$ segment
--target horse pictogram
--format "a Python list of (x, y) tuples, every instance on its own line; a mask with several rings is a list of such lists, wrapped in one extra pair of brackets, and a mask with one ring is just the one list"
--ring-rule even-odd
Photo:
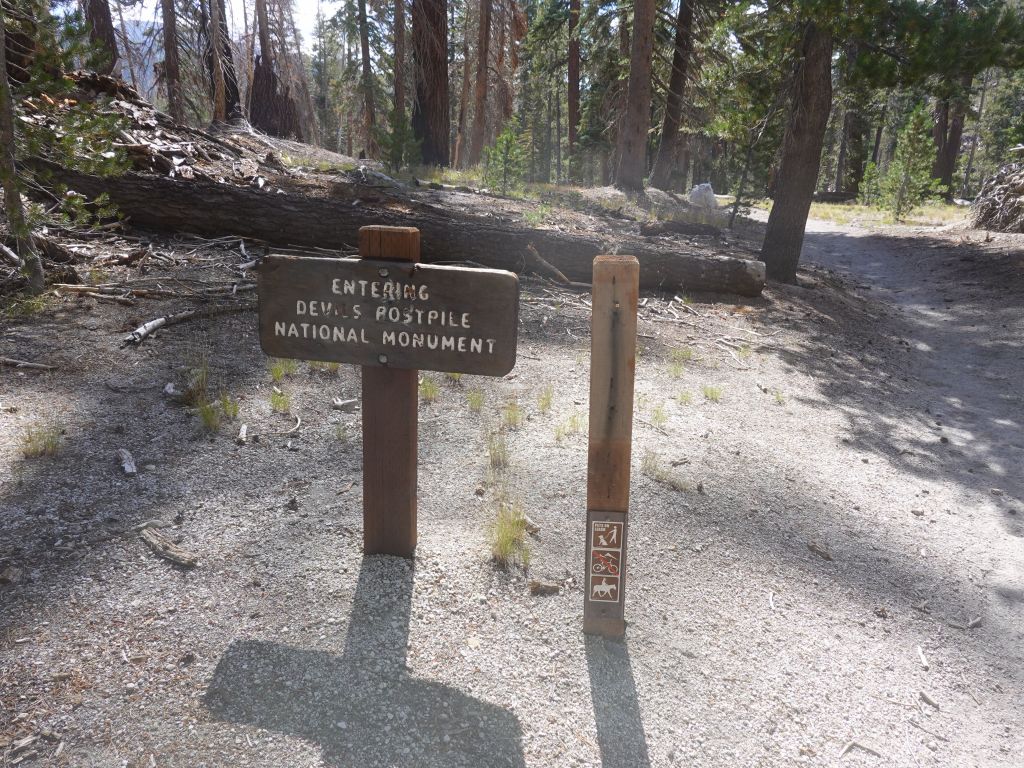
[(617, 601), (618, 580), (604, 578), (599, 582), (592, 583), (591, 590), (591, 598), (595, 600)]

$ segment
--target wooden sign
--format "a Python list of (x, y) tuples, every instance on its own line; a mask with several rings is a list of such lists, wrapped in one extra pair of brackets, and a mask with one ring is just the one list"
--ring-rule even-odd
[(516, 358), (519, 288), (517, 275), (506, 271), (392, 261), (386, 254), (360, 260), (272, 255), (263, 260), (259, 273), (259, 315), (261, 347), (269, 356), (339, 362), (367, 366), (444, 371), (493, 376), (506, 375), (514, 366)]
[(518, 279), (512, 272), (419, 264), (420, 234), (416, 228), (369, 226), (360, 228), (359, 260), (270, 255), (261, 264), (258, 285), (261, 347), (268, 354), (279, 357), (352, 363), (362, 366), (363, 520), (364, 553), (414, 557), (417, 540), (417, 368), (497, 376), (506, 374), (515, 364), (518, 320)]
[(639, 279), (639, 264), (633, 256), (599, 256), (594, 260), (591, 335), (591, 365), (586, 532), (587, 537), (584, 618), (584, 632), (621, 638), (625, 633), (624, 608), (633, 408)]

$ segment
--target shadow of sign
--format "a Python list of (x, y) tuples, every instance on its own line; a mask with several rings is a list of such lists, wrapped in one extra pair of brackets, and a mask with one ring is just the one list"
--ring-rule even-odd
[(650, 761), (628, 649), (626, 642), (610, 641), (598, 636), (587, 635), (586, 640), (586, 653), (602, 768), (650, 768)]
[(205, 705), (219, 719), (291, 734), (317, 743), (322, 748), (325, 765), (336, 767), (421, 766), (524, 767), (519, 721), (512, 713), (446, 686), (412, 677), (405, 666), (414, 566), (398, 557), (364, 557), (355, 594), (344, 653), (340, 656), (321, 651), (305, 650), (267, 641), (239, 641), (232, 643), (220, 660), (205, 694)]

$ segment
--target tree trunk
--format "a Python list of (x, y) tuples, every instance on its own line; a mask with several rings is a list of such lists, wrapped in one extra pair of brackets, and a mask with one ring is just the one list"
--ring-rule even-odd
[(486, 107), (489, 64), (492, 0), (480, 0), (479, 9), (479, 22), (477, 44), (477, 58), (474, 91), (473, 123), (472, 127), (468, 165), (472, 166), (480, 163), (486, 136)]
[(32, 240), (30, 227), (26, 215), (17, 178), (17, 169), (15, 159), (15, 135), (13, 101), (7, 70), (6, 55), (6, 15), (1, 1), (0, 4), (0, 186), (4, 194), (4, 209), (11, 232), (15, 239), (16, 249), (25, 266), (31, 292), (37, 294), (43, 292), (45, 277), (41, 260)]
[(413, 0), (412, 13), (412, 31), (416, 92), (412, 120), (413, 133), (420, 142), (423, 164), (445, 167), (449, 165), (449, 143), (450, 121), (448, 90), (448, 71), (447, 0)]
[[(606, 235), (529, 228), (496, 219), (439, 208), (400, 196), (381, 198), (380, 189), (355, 186), (349, 197), (322, 198), (296, 194), (274, 194), (202, 180), (190, 181), (134, 174), (103, 178), (49, 166), (48, 181), (90, 196), (106, 192), (113, 203), (134, 225), (166, 232), (191, 232), (205, 236), (235, 235), (260, 239), (272, 244), (340, 248), (357, 241), (359, 227), (371, 224), (418, 227), (422, 234), (423, 261), (471, 261), (490, 267), (520, 271), (531, 264), (543, 273), (546, 268), (533, 256), (534, 251), (571, 280), (589, 282), (594, 256), (616, 251), (636, 255), (641, 265), (641, 286), (649, 289), (721, 292), (749, 296), (759, 295), (764, 283), (764, 265), (759, 261), (731, 256), (711, 256), (682, 242), (661, 239), (653, 246), (641, 237), (622, 232)], [(725, 254), (726, 246), (714, 245)], [(351, 205), (357, 197), (361, 205)]]
[(971, 139), (970, 150), (964, 176), (961, 192), (961, 197), (964, 198), (968, 197), (970, 177), (972, 173), (976, 149), (978, 144), (981, 121), (984, 115), (984, 111), (989, 78), (989, 73), (987, 69), (983, 76), (979, 106), (975, 119), (975, 128)]
[(115, 0), (119, 17), (121, 41), (124, 53), (124, 60), (127, 65), (131, 82), (134, 89), (146, 98), (148, 95), (143, 93), (140, 80), (137, 73), (132, 54), (132, 47), (130, 38), (123, 14), (123, 5), (119, 0)]
[[(405, 69), (405, 39), (406, 35), (405, 22), (405, 0), (395, 0), (394, 23), (394, 107), (397, 124), (404, 128), (406, 120)], [(393, 131), (398, 126), (392, 126)]]
[(650, 186), (664, 190), (671, 189), (671, 176), (675, 161), (676, 149), (682, 114), (683, 98), (689, 61), (693, 47), (693, 0), (681, 0), (677, 19), (672, 67), (666, 100), (665, 113), (659, 146), (650, 179)]
[(467, 167), (468, 149), (467, 144), (466, 127), (470, 89), (469, 31), (469, 15), (467, 11), (464, 19), (463, 40), (462, 45), (463, 67), (456, 135), (453, 166), (461, 169)]
[(649, 119), (655, 9), (655, 0), (635, 0), (630, 59), (630, 69), (623, 123), (618, 140), (618, 163), (616, 175), (616, 186), (633, 191), (642, 191), (644, 174), (646, 170), (646, 153)]
[(809, 21), (805, 28), (800, 53), (801, 59), (792, 88), (790, 114), (783, 142), (777, 191), (767, 225), (762, 254), (770, 278), (786, 282), (795, 282), (807, 219), (819, 171), (822, 146), (831, 107), (831, 63), (833, 40), (831, 31)]
[(213, 94), (213, 122), (227, 122), (227, 90), (222, 57), (222, 49), (219, 0), (210, 0), (211, 17), (210, 17), (212, 56)]
[(164, 75), (167, 92), (168, 104), (168, 110), (172, 118), (179, 123), (184, 123), (185, 119), (182, 95), (178, 51), (178, 39), (175, 0), (161, 0), (163, 27), (164, 65)]
[(947, 197), (952, 197), (952, 180), (960, 150), (970, 91), (973, 81), (973, 75), (967, 74), (960, 77), (961, 92), (954, 97), (942, 100), (939, 105), (934, 133), (937, 147), (936, 158), (933, 168), (932, 177), (937, 179), (946, 192)]
[(568, 150), (571, 164), (574, 151), (580, 117), (580, 45), (578, 29), (580, 13), (580, 0), (569, 0), (568, 40), (568, 56), (567, 69), (568, 81), (567, 104), (568, 139)]
[(369, 46), (369, 31), (366, 8), (366, 0), (358, 0), (358, 16), (361, 52), (361, 89), (363, 93), (363, 121), (365, 153), (368, 158), (374, 158), (379, 154), (375, 134), (375, 109), (373, 87), (373, 78)]
[(100, 74), (109, 75), (114, 71), (119, 57), (114, 26), (108, 0), (87, 0), (85, 7), (85, 16), (90, 29), (90, 39), (92, 43), (103, 51), (106, 58), (97, 69)]

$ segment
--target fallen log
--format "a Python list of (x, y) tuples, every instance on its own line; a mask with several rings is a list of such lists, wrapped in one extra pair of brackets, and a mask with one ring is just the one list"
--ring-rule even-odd
[(409, 199), (394, 198), (372, 205), (295, 193), (261, 191), (202, 180), (189, 181), (130, 173), (120, 176), (102, 178), (60, 168), (49, 168), (49, 183), (60, 184), (92, 198), (104, 192), (134, 226), (160, 231), (187, 232), (209, 237), (228, 234), (263, 240), (271, 244), (329, 248), (349, 248), (358, 241), (358, 229), (365, 225), (413, 226), (421, 229), (423, 262), (471, 261), (484, 266), (522, 272), (531, 257), (530, 248), (572, 282), (590, 282), (593, 257), (605, 253), (629, 253), (639, 259), (641, 288), (725, 293), (758, 296), (766, 282), (764, 262), (732, 256), (712, 256), (680, 243), (655, 248), (638, 236), (621, 233), (564, 232), (552, 229), (532, 229), (490, 217), (447, 210)]

